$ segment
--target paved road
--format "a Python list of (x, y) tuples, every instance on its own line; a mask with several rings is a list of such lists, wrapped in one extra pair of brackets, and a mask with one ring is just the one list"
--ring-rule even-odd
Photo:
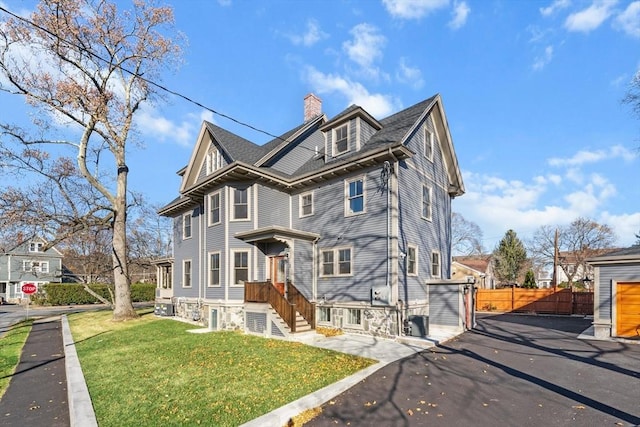
[(476, 427), (491, 426), (640, 426), (640, 344), (577, 340), (576, 336), (590, 325), (591, 321), (582, 318), (509, 315), (479, 316), (477, 329), (429, 350), (390, 364), (323, 406), (322, 414), (304, 426), (472, 426)]

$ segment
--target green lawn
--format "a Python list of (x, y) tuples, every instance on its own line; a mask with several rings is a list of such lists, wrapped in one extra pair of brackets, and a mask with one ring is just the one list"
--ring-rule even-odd
[(31, 329), (32, 320), (28, 320), (14, 325), (0, 340), (0, 398), (3, 396), (6, 390), (18, 364), (22, 350)]
[(76, 346), (100, 426), (179, 426), (194, 425), (237, 426), (297, 399), (371, 365), (374, 361), (292, 342), (268, 339), (234, 332), (222, 332), (195, 334), (186, 332), (192, 325), (168, 319), (158, 319), (147, 309), (138, 321), (114, 323), (110, 319), (110, 312), (96, 312), (70, 315), (69, 319)]

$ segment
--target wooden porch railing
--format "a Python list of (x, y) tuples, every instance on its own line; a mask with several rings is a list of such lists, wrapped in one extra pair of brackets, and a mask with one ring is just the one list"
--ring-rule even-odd
[(245, 302), (268, 303), (280, 316), (290, 328), (292, 333), (296, 333), (296, 310), (310, 324), (312, 329), (315, 329), (315, 304), (308, 301), (292, 284), (288, 283), (288, 289), (289, 301), (275, 288), (271, 282), (245, 282), (244, 288), (245, 298)]
[(316, 329), (316, 304), (309, 301), (306, 298), (293, 284), (289, 283), (288, 286), (288, 293), (289, 301), (291, 301), (297, 309), (300, 314), (310, 325), (312, 329)]

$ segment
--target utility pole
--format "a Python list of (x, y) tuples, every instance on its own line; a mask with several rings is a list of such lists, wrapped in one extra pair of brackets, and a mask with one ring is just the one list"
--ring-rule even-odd
[(552, 282), (554, 291), (558, 290), (557, 289), (557, 274), (558, 256), (559, 258), (558, 249), (558, 229), (556, 229), (554, 239), (554, 256), (553, 267)]

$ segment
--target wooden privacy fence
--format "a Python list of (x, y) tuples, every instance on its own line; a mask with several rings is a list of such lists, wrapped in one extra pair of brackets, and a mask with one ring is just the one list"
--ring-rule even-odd
[(513, 287), (501, 289), (478, 289), (476, 296), (476, 310), (481, 311), (522, 312), (545, 314), (579, 314), (588, 315), (593, 314), (593, 292), (574, 292), (570, 289), (526, 289)]

